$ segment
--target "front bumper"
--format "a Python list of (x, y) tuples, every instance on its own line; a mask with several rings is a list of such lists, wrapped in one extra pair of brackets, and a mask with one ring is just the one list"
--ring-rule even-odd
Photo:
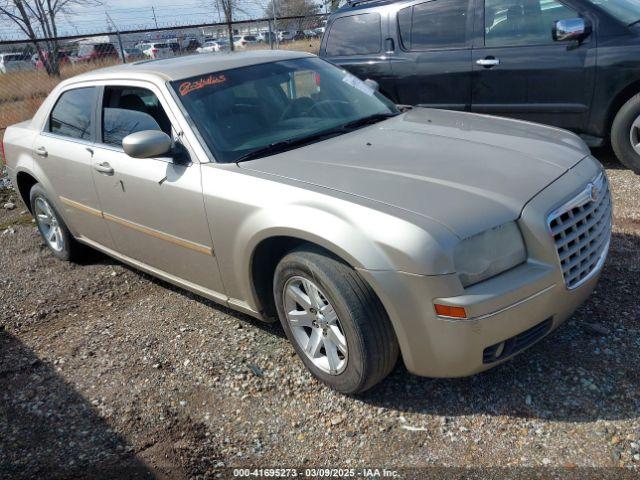
[[(498, 276), (465, 289), (461, 285), (456, 275), (425, 276), (385, 271), (360, 271), (378, 295), (387, 310), (396, 332), (405, 364), (412, 373), (432, 377), (454, 377), (470, 375), (495, 366), (532, 345), (562, 324), (594, 290), (601, 272), (606, 252), (590, 277), (577, 288), (569, 289), (565, 284), (554, 244), (546, 222), (549, 211), (583, 188), (585, 184), (597, 175), (599, 166), (594, 161), (583, 161), (535, 197), (525, 208), (518, 222), (527, 246), (529, 258), (527, 262)], [(433, 302), (464, 307), (470, 319), (449, 319), (437, 316), (434, 310)]]

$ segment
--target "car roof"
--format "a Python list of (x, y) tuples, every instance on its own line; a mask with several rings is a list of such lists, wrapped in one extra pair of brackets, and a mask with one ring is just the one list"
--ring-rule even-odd
[(259, 50), (254, 51), (231, 53), (201, 54), (158, 60), (149, 60), (114, 66), (96, 70), (74, 77), (73, 81), (105, 80), (105, 79), (126, 77), (131, 78), (136, 74), (154, 76), (170, 81), (237, 68), (265, 63), (298, 58), (315, 57), (315, 55), (304, 52), (277, 50)]

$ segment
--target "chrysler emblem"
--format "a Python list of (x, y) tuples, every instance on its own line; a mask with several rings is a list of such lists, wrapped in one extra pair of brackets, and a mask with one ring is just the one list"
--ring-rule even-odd
[(596, 201), (598, 197), (598, 193), (599, 193), (597, 188), (595, 185), (591, 184), (590, 187), (590, 197), (591, 201), (595, 202)]

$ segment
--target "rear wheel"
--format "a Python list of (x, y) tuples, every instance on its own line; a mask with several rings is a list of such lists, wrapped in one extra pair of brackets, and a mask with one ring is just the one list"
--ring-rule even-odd
[(46, 193), (40, 184), (36, 184), (31, 188), (30, 195), (30, 201), (31, 209), (39, 231), (45, 242), (51, 251), (57, 258), (67, 261), (80, 259), (87, 249), (75, 240), (61, 217), (53, 205), (47, 197)]
[(637, 94), (629, 100), (621, 107), (616, 116), (612, 125), (611, 134), (611, 142), (613, 149), (621, 163), (632, 170), (636, 173), (640, 174), (640, 94)]
[(291, 252), (282, 259), (276, 269), (274, 281), (274, 294), (279, 317), (285, 331), (300, 358), (313, 375), (326, 384), (343, 393), (360, 393), (370, 388), (383, 379), (393, 369), (398, 357), (398, 344), (389, 320), (380, 301), (371, 289), (352, 268), (320, 249), (306, 248)]

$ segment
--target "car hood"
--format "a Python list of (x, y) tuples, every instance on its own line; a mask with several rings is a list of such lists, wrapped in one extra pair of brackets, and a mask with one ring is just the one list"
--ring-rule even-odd
[(539, 192), (590, 153), (585, 144), (575, 135), (566, 131), (528, 122), (460, 112), (417, 108), (391, 119), (331, 139), (279, 154), (239, 164), (241, 168), (294, 180), (357, 196), (364, 200), (378, 202), (430, 218), (444, 225), (460, 238), (465, 238), (492, 227), (518, 218), (525, 204)]

